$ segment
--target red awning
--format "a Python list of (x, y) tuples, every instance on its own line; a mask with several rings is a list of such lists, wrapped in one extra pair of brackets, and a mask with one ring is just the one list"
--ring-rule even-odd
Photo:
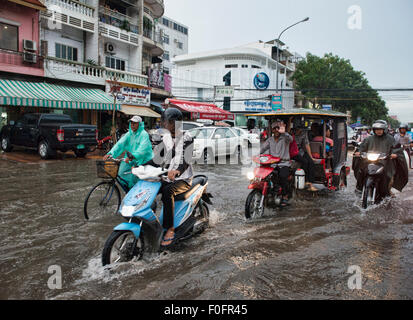
[(234, 114), (228, 111), (218, 108), (216, 105), (208, 103), (181, 100), (173, 99), (166, 99), (165, 104), (166, 107), (175, 107), (179, 109), (184, 112), (187, 112), (191, 114), (191, 120), (202, 119), (213, 120), (217, 121), (222, 120), (235, 120)]

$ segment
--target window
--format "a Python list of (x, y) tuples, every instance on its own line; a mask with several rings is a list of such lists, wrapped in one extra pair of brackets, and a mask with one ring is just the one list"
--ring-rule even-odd
[(173, 28), (174, 30), (178, 30), (178, 25), (175, 23), (173, 23)]
[(183, 49), (183, 43), (178, 41), (177, 42), (177, 46), (179, 49)]
[(243, 64), (242, 67), (243, 68), (248, 68), (248, 65)]
[(225, 128), (226, 132), (225, 138), (231, 138), (235, 137), (235, 135), (230, 129), (226, 129)]
[(230, 65), (225, 65), (225, 68), (238, 68), (238, 64), (228, 64)]
[(163, 71), (165, 74), (169, 74), (170, 72), (169, 68), (164, 67), (163, 70)]
[(78, 49), (73, 47), (57, 43), (55, 45), (56, 52), (55, 55), (57, 58), (74, 61), (78, 61)]
[(124, 71), (126, 70), (126, 61), (118, 58), (107, 56), (106, 57), (106, 67), (109, 68)]
[(222, 139), (226, 138), (226, 130), (224, 129), (217, 129), (215, 132), (213, 139), (218, 139), (218, 137), (219, 135), (221, 140)]
[(224, 97), (223, 106), (223, 110), (230, 111), (231, 105), (231, 98), (229, 97)]
[(254, 68), (261, 69), (261, 67), (256, 65), (251, 65), (251, 68)]
[(0, 48), (10, 50), (17, 51), (19, 50), (18, 41), (18, 27), (16, 26), (11, 25), (3, 23), (0, 23)]
[(170, 55), (169, 51), (165, 51), (163, 55), (163, 59), (169, 61), (170, 61)]
[(168, 28), (169, 26), (169, 20), (168, 20), (164, 18), (162, 20), (163, 25), (167, 26)]
[(188, 35), (188, 29), (184, 27), (183, 29), (183, 33), (186, 35)]
[(168, 44), (170, 43), (169, 39), (169, 35), (165, 34), (163, 34), (163, 43)]

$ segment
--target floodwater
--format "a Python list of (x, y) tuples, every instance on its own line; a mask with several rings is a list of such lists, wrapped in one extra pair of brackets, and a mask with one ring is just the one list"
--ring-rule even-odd
[[(209, 191), (214, 196), (209, 229), (201, 235), (189, 240), (170, 251), (145, 257), (142, 261), (125, 263), (106, 270), (101, 265), (101, 251), (114, 226), (123, 221), (120, 217), (107, 217), (96, 222), (85, 222), (83, 215), (83, 202), (90, 188), (98, 182), (94, 160), (69, 159), (29, 164), (0, 160), (0, 299), (318, 299), (413, 299), (413, 182), (409, 183), (402, 194), (396, 192), (396, 197), (368, 210), (362, 210), (354, 191), (354, 177), (350, 177), (349, 188), (343, 192), (318, 196), (304, 195), (294, 200), (291, 207), (278, 213), (267, 208), (265, 218), (248, 223), (244, 218), (244, 206), (248, 191), (248, 181), (245, 175), (247, 168), (235, 165), (195, 166), (196, 173), (209, 175)], [(62, 289), (50, 288), (50, 280), (61, 269)], [(361, 271), (361, 289), (352, 288), (354, 268)]]

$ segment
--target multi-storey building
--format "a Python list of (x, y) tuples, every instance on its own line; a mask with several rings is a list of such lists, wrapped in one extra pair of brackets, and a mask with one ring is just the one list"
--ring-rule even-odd
[(183, 55), (188, 53), (188, 27), (183, 25), (165, 16), (159, 20), (157, 27), (160, 32), (161, 32), (163, 39), (164, 52), (163, 57), (163, 61), (160, 66), (165, 73), (170, 73), (174, 66), (172, 60), (177, 56)]
[[(43, 57), (42, 73), (43, 79), (31, 79), (31, 81), (43, 81), (75, 88), (92, 88), (99, 89), (105, 92), (106, 96), (110, 97), (112, 85), (115, 81), (121, 86), (120, 93), (116, 95), (118, 104), (126, 105), (149, 107), (151, 99), (150, 77), (153, 66), (160, 62), (159, 58), (164, 53), (161, 34), (156, 29), (156, 20), (162, 17), (164, 12), (164, 0), (41, 0), (44, 6), (40, 16), (40, 31), (36, 42), (39, 49), (40, 56)], [(98, 124), (110, 117), (110, 111), (104, 110), (98, 111), (93, 104), (90, 110), (81, 110), (63, 111), (71, 114), (75, 121)], [(170, 95), (165, 91), (157, 88), (157, 94)], [(148, 115), (149, 111), (142, 108), (142, 112)], [(27, 0), (31, 2), (38, 0)]]
[[(172, 94), (178, 98), (209, 102), (214, 102), (225, 110), (236, 114), (235, 125), (245, 126), (247, 122), (245, 113), (265, 112), (273, 110), (269, 96), (278, 93), (282, 95), (282, 107), (288, 109), (294, 106), (293, 82), (289, 79), (295, 69), (294, 56), (287, 49), (282, 49), (283, 43), (274, 41), (266, 42), (259, 41), (238, 47), (208, 52), (178, 56), (173, 61), (177, 66), (172, 71), (173, 83)], [(229, 86), (233, 88), (230, 95), (221, 95), (223, 86)]]

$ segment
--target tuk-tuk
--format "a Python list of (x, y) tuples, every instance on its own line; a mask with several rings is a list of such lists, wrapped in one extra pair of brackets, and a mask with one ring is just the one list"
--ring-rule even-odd
[[(258, 114), (248, 114), (245, 116), (264, 117), (268, 121), (267, 136), (271, 137), (271, 124), (275, 121), (282, 121), (288, 126), (289, 122), (291, 130), (299, 123), (307, 128), (307, 134), (311, 135), (311, 127), (314, 123), (318, 123), (321, 127), (323, 139), (319, 139), (315, 142), (310, 140), (310, 145), (313, 157), (315, 159), (316, 171), (315, 177), (317, 182), (323, 184), (330, 190), (336, 190), (343, 186), (347, 185), (347, 176), (350, 172), (350, 167), (347, 166), (347, 122), (347, 115), (339, 112), (327, 110), (313, 109), (298, 109), (284, 110), (275, 112)], [(331, 134), (330, 138), (334, 142), (331, 152), (327, 152), (327, 148), (326, 133), (328, 128), (331, 128)]]

